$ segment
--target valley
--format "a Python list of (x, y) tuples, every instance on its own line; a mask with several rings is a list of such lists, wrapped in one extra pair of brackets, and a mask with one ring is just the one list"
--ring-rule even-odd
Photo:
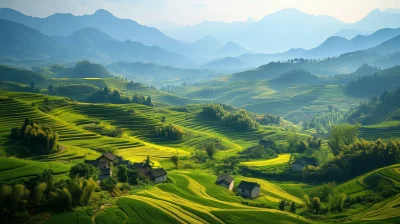
[[(357, 22), (345, 22), (331, 16), (313, 15), (295, 9), (281, 9), (258, 20), (250, 19), (230, 23), (205, 20), (197, 24), (183, 26), (173, 25), (157, 28), (120, 16), (116, 10), (97, 9), (89, 14), (56, 13), (46, 17), (35, 17), (12, 8), (0, 8), (0, 171), (0, 223), (61, 224), (190, 223), (350, 223), (369, 223), (394, 224), (400, 221), (400, 51), (400, 13), (394, 9), (374, 10)], [(157, 7), (172, 7), (148, 1), (134, 6), (127, 3), (107, 9), (116, 9), (125, 4), (156, 16)]]

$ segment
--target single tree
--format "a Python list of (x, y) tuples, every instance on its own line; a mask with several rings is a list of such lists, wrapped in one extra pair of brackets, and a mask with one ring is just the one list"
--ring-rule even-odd
[(117, 176), (119, 181), (125, 183), (128, 181), (128, 176), (129, 172), (128, 168), (124, 165), (120, 165), (119, 167), (118, 165)]
[(213, 144), (209, 144), (206, 148), (206, 152), (208, 156), (208, 157), (212, 159), (215, 153), (216, 153), (216, 149), (215, 144), (211, 143)]
[(177, 168), (179, 167), (179, 160), (180, 160), (178, 156), (176, 155), (175, 155), (171, 157), (171, 160), (174, 164), (176, 169)]
[(30, 83), (30, 88), (33, 93), (35, 90), (35, 85), (33, 81)]
[(321, 202), (319, 197), (314, 197), (312, 200), (312, 206), (315, 211), (315, 214), (318, 214), (321, 208)]
[(54, 91), (54, 87), (51, 83), (48, 87), (48, 89), (49, 93), (53, 93)]
[(295, 202), (292, 202), (291, 204), (290, 211), (291, 213), (296, 214), (296, 206)]
[(150, 159), (150, 158), (148, 155), (147, 157), (144, 161), (144, 166), (150, 168), (148, 169), (152, 169), (152, 167), (154, 164)]
[(281, 200), (279, 204), (279, 208), (282, 212), (283, 211), (285, 210), (286, 202), (287, 201)]

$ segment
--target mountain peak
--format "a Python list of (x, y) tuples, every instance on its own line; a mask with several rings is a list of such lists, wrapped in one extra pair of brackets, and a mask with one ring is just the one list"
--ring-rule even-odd
[(97, 10), (94, 14), (94, 15), (103, 16), (110, 16), (114, 17), (114, 15), (108, 11), (103, 9), (101, 9)]

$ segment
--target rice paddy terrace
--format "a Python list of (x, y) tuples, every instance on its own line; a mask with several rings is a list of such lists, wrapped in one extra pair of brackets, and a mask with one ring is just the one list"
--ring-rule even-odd
[[(185, 157), (211, 141), (217, 143), (219, 148), (216, 158), (221, 158), (236, 154), (247, 147), (254, 146), (263, 136), (282, 143), (290, 132), (279, 126), (262, 126), (259, 130), (251, 132), (243, 132), (223, 126), (217, 121), (209, 120), (202, 116), (202, 105), (187, 105), (187, 111), (181, 112), (177, 106), (161, 107), (149, 107), (142, 105), (131, 104), (127, 105), (95, 104), (72, 102), (48, 112), (43, 112), (36, 107), (46, 99), (61, 99), (56, 97), (30, 93), (1, 92), (0, 103), (0, 135), (1, 153), (11, 155), (13, 149), (9, 144), (8, 138), (11, 128), (21, 126), (25, 118), (29, 118), (58, 132), (60, 136), (59, 143), (66, 148), (54, 154), (19, 159), (0, 157), (0, 183), (15, 182), (32, 177), (50, 168), (54, 170), (57, 179), (65, 178), (71, 166), (86, 159), (95, 159), (105, 149), (113, 149), (116, 153), (132, 161), (141, 161), (148, 155), (159, 165), (170, 167), (169, 158), (173, 155)], [(261, 196), (253, 200), (244, 199), (225, 189), (214, 184), (217, 177), (208, 170), (195, 169), (186, 170), (169, 170), (168, 175), (172, 182), (156, 185), (149, 189), (140, 190), (130, 195), (121, 197), (113, 203), (107, 205), (100, 211), (93, 212), (90, 208), (79, 208), (72, 212), (53, 215), (47, 223), (156, 223), (160, 221), (164, 223), (247, 223), (250, 219), (252, 223), (315, 223), (299, 216), (276, 209), (280, 200), (292, 201), (299, 205), (303, 205), (302, 195), (313, 185), (268, 180), (239, 176), (235, 176), (235, 186), (242, 180), (255, 181), (261, 185)], [(399, 216), (400, 196), (384, 200), (372, 209), (350, 213), (350, 220), (368, 222), (394, 223), (389, 221)], [(378, 174), (400, 186), (400, 175), (399, 166), (391, 166), (370, 173), (342, 184), (336, 188), (352, 197), (369, 193), (368, 176)], [(184, 129), (187, 136), (184, 140), (176, 141), (167, 140), (157, 136), (154, 130), (160, 123), (164, 115), (169, 123), (180, 125)], [(242, 162), (242, 165), (258, 169), (268, 169), (288, 164), (290, 154), (283, 154), (273, 159)], [(124, 130), (123, 135), (119, 137), (109, 137), (108, 132), (120, 128)]]
[[(220, 158), (235, 154), (244, 148), (252, 146), (265, 136), (277, 141), (283, 141), (288, 133), (280, 127), (270, 127), (264, 126), (259, 130), (251, 132), (243, 132), (221, 126), (218, 121), (208, 120), (201, 116), (202, 105), (187, 105), (189, 112), (182, 112), (176, 111), (176, 107), (151, 107), (133, 104), (128, 105), (94, 104), (71, 102), (67, 105), (45, 113), (38, 109), (37, 105), (43, 103), (44, 99), (61, 99), (61, 97), (46, 96), (39, 94), (11, 92), (2, 92), (0, 108), (2, 112), (0, 116), (0, 141), (2, 154), (13, 154), (12, 147), (9, 147), (8, 137), (12, 128), (21, 126), (26, 118), (36, 121), (41, 125), (49, 126), (60, 135), (59, 143), (67, 148), (55, 154), (25, 159), (34, 161), (36, 166), (49, 167), (50, 162), (59, 162), (64, 164), (64, 172), (59, 171), (59, 175), (66, 174), (70, 166), (86, 159), (96, 158), (104, 150), (114, 149), (116, 153), (132, 161), (141, 161), (149, 155), (157, 164), (163, 161), (168, 161), (172, 155), (186, 156), (195, 150), (200, 149), (211, 142), (215, 142), (219, 150), (215, 157)], [(177, 141), (167, 140), (156, 135), (155, 128), (163, 123), (159, 122), (164, 115), (167, 119), (167, 123), (173, 123), (183, 127), (188, 137), (183, 140)], [(124, 129), (124, 134), (120, 137), (109, 137), (108, 132), (117, 128)], [(22, 178), (18, 175), (13, 178), (7, 178), (7, 181)], [(44, 168), (31, 175), (41, 173)]]

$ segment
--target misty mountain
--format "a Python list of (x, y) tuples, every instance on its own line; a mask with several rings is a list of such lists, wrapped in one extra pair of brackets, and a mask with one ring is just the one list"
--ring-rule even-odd
[(193, 42), (205, 36), (212, 36), (224, 42), (228, 41), (231, 37), (233, 35), (238, 32), (243, 28), (255, 22), (251, 17), (247, 21), (241, 22), (236, 22), (228, 23), (224, 22), (208, 21), (203, 21), (198, 24), (194, 25), (182, 26), (184, 27), (176, 26), (172, 26), (161, 28), (161, 30), (170, 36), (176, 39), (190, 41), (188, 42)]
[(5, 57), (29, 60), (37, 59), (40, 60), (50, 59), (62, 57), (62, 50), (58, 47), (56, 43), (52, 38), (45, 35), (36, 30), (26, 26), (6, 20), (0, 19), (0, 30), (2, 30), (2, 34), (0, 36), (0, 56)]
[(81, 29), (88, 27), (96, 28), (108, 34), (115, 39), (120, 41), (124, 41), (128, 39), (139, 42), (145, 45), (151, 46), (156, 45), (168, 50), (175, 50), (184, 49), (184, 44), (167, 36), (155, 28), (145, 26), (129, 19), (120, 19), (105, 10), (99, 10), (91, 15), (75, 16), (68, 13), (57, 13), (45, 18), (41, 18), (28, 16), (12, 9), (2, 8), (0, 11), (0, 18), (9, 20), (20, 23), (38, 30), (44, 34), (50, 36), (68, 36)]
[(231, 41), (228, 41), (223, 47), (217, 51), (216, 55), (220, 57), (228, 56), (232, 57), (239, 56), (245, 54), (253, 53), (252, 51), (245, 49), (239, 45)]
[(61, 61), (66, 62), (80, 60), (89, 60), (99, 62), (110, 62), (122, 60), (131, 61), (137, 61), (161, 63), (176, 65), (185, 65), (189, 63), (189, 59), (183, 56), (168, 52), (157, 46), (149, 47), (137, 42), (127, 40), (123, 42), (114, 39), (102, 32), (94, 28), (86, 28), (79, 30), (67, 37), (56, 36), (52, 38), (43, 34), (38, 31), (24, 25), (5, 20), (0, 20), (0, 28), (3, 32), (1, 36), (0, 47), (0, 55), (5, 58), (13, 58), (19, 60), (43, 60), (56, 62)]
[(320, 80), (318, 76), (314, 75), (309, 72), (302, 70), (293, 70), (288, 72), (287, 72), (274, 79), (270, 80), (270, 83), (275, 84), (281, 84), (286, 85), (284, 84), (289, 84), (293, 85), (294, 84), (298, 85), (298, 84), (302, 85), (307, 84), (315, 84), (319, 82)]
[(247, 80), (261, 80), (270, 79), (292, 70), (303, 70), (313, 74), (324, 75), (347, 74), (353, 72), (362, 65), (366, 63), (372, 66), (377, 66), (383, 68), (391, 67), (400, 64), (396, 59), (399, 59), (400, 53), (400, 35), (388, 40), (377, 46), (369, 49), (347, 53), (335, 58), (329, 58), (322, 61), (302, 59), (291, 60), (286, 62), (272, 62), (261, 66), (256, 69), (251, 70), (234, 74), (231, 77), (230, 81)]
[(57, 43), (65, 49), (68, 55), (78, 60), (82, 60), (87, 59), (93, 61), (108, 62), (108, 63), (122, 60), (134, 62), (135, 61), (159, 63), (160, 64), (169, 64), (179, 66), (183, 66), (190, 62), (186, 57), (169, 52), (157, 46), (149, 47), (135, 41), (127, 40), (122, 42), (114, 39), (108, 35), (95, 28), (84, 28), (67, 37), (55, 37)]
[(217, 70), (224, 71), (238, 71), (241, 70), (242, 72), (246, 65), (239, 59), (234, 57), (226, 57), (222, 59), (209, 62), (202, 66), (205, 69)]
[[(370, 35), (359, 35), (349, 40), (345, 38), (336, 36), (331, 37), (326, 40), (319, 46), (309, 50), (299, 49), (292, 49), (286, 52), (273, 54), (247, 54), (237, 57), (241, 62), (244, 67), (243, 68), (257, 67), (260, 65), (275, 61), (287, 60), (297, 58), (305, 58), (322, 59), (328, 57), (336, 57), (348, 52), (352, 52), (356, 51), (363, 50), (374, 47), (400, 34), (400, 28), (394, 29), (387, 29), (389, 28), (379, 30)], [(218, 61), (215, 61), (214, 64), (218, 64)]]
[(342, 37), (330, 37), (319, 46), (308, 51), (304, 53), (304, 58), (320, 58), (338, 56), (344, 53), (367, 49), (379, 45), (385, 41), (397, 36), (400, 35), (400, 28), (395, 29), (382, 29), (377, 31), (370, 35), (359, 35), (350, 40)]
[(215, 74), (207, 70), (193, 69), (185, 69), (177, 68), (169, 66), (163, 66), (152, 63), (148, 63), (136, 62), (130, 63), (121, 61), (119, 62), (106, 65), (107, 69), (115, 74), (122, 74), (130, 79), (149, 85), (155, 86), (159, 87), (169, 85), (178, 85), (184, 83), (190, 84), (201, 81), (207, 80)]
[(359, 35), (368, 35), (372, 33), (368, 31), (363, 31), (352, 29), (342, 29), (344, 30), (340, 30), (332, 35), (333, 36), (343, 37), (347, 39), (351, 39)]
[(400, 11), (392, 9), (388, 9), (383, 11), (376, 9), (372, 11), (362, 19), (356, 23), (348, 24), (345, 29), (352, 29), (368, 31), (372, 31), (381, 29), (386, 28), (398, 28), (400, 23)]
[(206, 36), (199, 39), (199, 40), (192, 43), (187, 44), (186, 47), (186, 52), (190, 52), (190, 55), (196, 57), (208, 57), (215, 54), (215, 53), (218, 49), (222, 47), (221, 43), (215, 38), (211, 36)]

